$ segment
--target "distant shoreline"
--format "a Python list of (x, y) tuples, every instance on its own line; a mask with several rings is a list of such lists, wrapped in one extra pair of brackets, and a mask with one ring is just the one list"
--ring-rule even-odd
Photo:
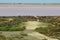
[(4, 7), (11, 8), (16, 8), (14, 7), (18, 8), (17, 7), (21, 8), (24, 7), (25, 8), (26, 7), (27, 8), (31, 7), (32, 8), (42, 7), (46, 8), (44, 7), (60, 7), (60, 3), (0, 3), (0, 8), (6, 8)]
[(4, 5), (9, 5), (7, 4), (12, 5), (20, 5), (18, 4), (23, 5), (21, 4), (28, 5), (60, 5), (60, 3), (0, 3), (1, 6), (1, 4)]

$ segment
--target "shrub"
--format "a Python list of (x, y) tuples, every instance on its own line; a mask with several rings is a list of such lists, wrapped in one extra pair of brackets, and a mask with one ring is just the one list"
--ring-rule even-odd
[(36, 28), (35, 31), (36, 31), (43, 34), (47, 34), (48, 32), (47, 28), (41, 27), (40, 28)]

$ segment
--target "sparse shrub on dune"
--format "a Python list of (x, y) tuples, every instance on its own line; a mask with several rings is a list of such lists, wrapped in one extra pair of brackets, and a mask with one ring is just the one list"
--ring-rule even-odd
[(5, 36), (1, 34), (0, 35), (0, 40), (6, 40), (7, 39), (6, 36)]

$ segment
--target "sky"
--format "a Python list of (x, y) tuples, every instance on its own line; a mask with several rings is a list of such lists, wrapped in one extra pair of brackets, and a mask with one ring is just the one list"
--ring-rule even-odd
[(60, 3), (60, 0), (0, 0), (0, 3)]

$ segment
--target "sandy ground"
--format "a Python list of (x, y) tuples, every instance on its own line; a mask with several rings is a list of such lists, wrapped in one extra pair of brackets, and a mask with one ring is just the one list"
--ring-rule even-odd
[(34, 21), (29, 21), (28, 23), (27, 21), (26, 27), (27, 29), (26, 30), (30, 29), (28, 30), (31, 30), (29, 34), (29, 32), (26, 32), (27, 34), (35, 37), (41, 40), (42, 39), (47, 38), (45, 39), (52, 40), (59, 40), (57, 39), (51, 38), (40, 33), (33, 31), (34, 29), (38, 27), (39, 23), (40, 22)]
[(9, 36), (13, 35), (17, 35), (21, 33), (25, 33), (28, 34), (28, 37), (26, 37), (27, 39), (32, 40), (41, 40), (47, 38), (45, 39), (52, 40), (59, 40), (57, 39), (51, 38), (47, 36), (46, 36), (43, 34), (39, 33), (33, 30), (38, 27), (39, 24), (40, 26), (41, 22), (40, 25), (39, 22), (35, 21), (28, 21), (28, 23), (27, 21), (25, 25), (27, 29), (24, 31), (23, 32), (19, 31), (11, 31), (13, 32), (7, 31), (3, 31), (2, 34), (8, 37)]

